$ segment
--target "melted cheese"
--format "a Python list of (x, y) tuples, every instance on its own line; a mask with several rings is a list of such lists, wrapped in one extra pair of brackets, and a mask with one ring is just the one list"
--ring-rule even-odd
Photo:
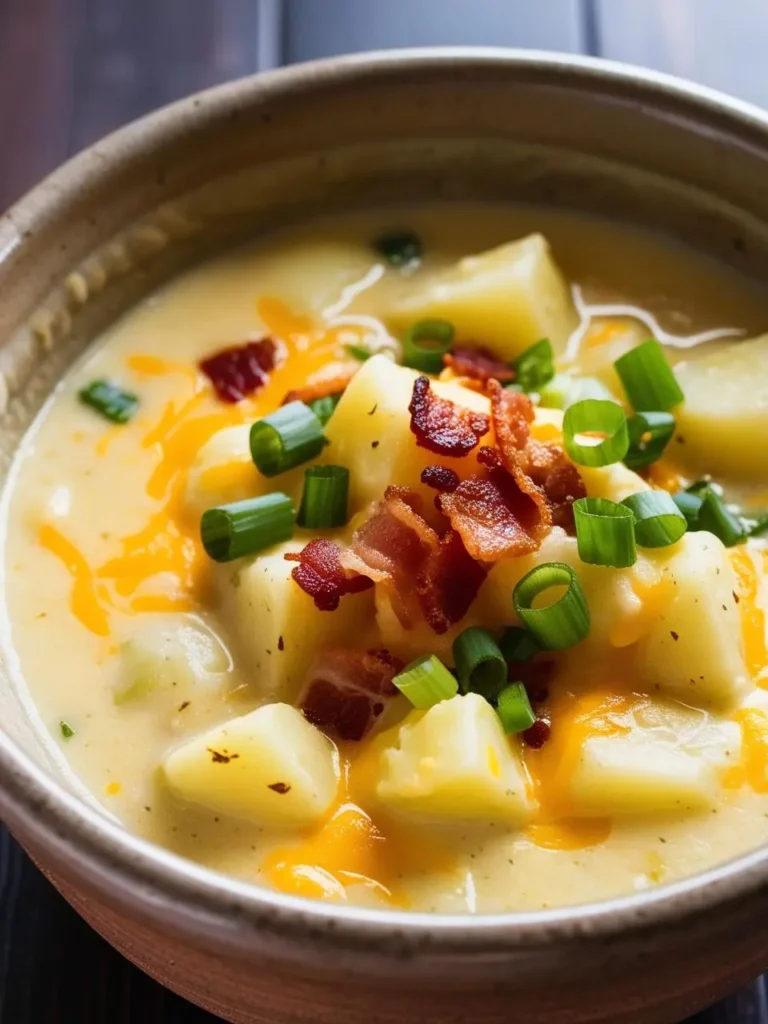
[(747, 548), (740, 546), (730, 550), (730, 559), (737, 576), (738, 586), (739, 610), (745, 659), (748, 670), (753, 679), (757, 680), (768, 664), (768, 650), (766, 646), (765, 621), (765, 614), (759, 603), (759, 578), (757, 568), (751, 555)]

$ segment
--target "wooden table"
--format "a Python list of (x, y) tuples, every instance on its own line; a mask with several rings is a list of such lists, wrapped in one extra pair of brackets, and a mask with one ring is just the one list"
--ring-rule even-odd
[[(222, 81), (281, 64), (360, 49), (433, 44), (494, 44), (596, 54), (677, 73), (768, 106), (768, 75), (765, 71), (768, 5), (762, 0), (285, 0), (43, 0), (0, 0), (0, 210), (71, 154), (112, 129), (164, 103)], [(215, 1019), (165, 991), (115, 953), (68, 908), (0, 826), (0, 1024), (209, 1024)], [(768, 997), (762, 980), (695, 1019), (695, 1024), (768, 1024)]]

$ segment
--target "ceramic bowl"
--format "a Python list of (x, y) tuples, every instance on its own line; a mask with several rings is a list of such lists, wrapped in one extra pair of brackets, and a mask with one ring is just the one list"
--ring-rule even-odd
[[(162, 280), (229, 243), (323, 211), (423, 199), (529, 200), (586, 209), (661, 229), (757, 277), (768, 277), (768, 117), (757, 109), (664, 76), (594, 60), (527, 52), (458, 49), (365, 55), (289, 68), (226, 85), (159, 111), (88, 149), (47, 179), (0, 220), (0, 472), (5, 476), (18, 439), (62, 372), (99, 330)], [(117, 948), (160, 981), (231, 1022), (354, 1024), (524, 1021), (528, 1024), (675, 1022), (768, 967), (768, 850), (759, 850), (685, 881), (594, 905), (542, 912), (469, 918), (377, 911), (302, 901), (214, 874), (135, 838), (76, 792), (42, 742), (27, 700), (9, 681), (7, 644), (0, 682), (0, 816), (78, 911)]]

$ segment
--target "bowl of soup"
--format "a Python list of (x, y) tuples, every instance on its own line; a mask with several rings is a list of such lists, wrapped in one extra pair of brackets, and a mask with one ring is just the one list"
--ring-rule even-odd
[(768, 129), (762, 112), (678, 81), (597, 61), (501, 51), (444, 50), (352, 57), (266, 74), (201, 94), (126, 128), (74, 159), (0, 219), (0, 346), (3, 557), (0, 812), (37, 863), (92, 925), (152, 976), (230, 1021), (678, 1021), (765, 967), (768, 815), (768, 459), (768, 296), (763, 281), (768, 261)]

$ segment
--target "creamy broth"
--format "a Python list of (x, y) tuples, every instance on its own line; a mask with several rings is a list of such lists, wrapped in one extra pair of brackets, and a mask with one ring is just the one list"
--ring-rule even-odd
[[(671, 602), (664, 558), (652, 549), (639, 552), (648, 565), (632, 577), (636, 605), (628, 635), (599, 651), (593, 639), (557, 657), (557, 674), (537, 713), (552, 720), (552, 734), (540, 749), (508, 739), (523, 772), (528, 803), (541, 797), (541, 807), (511, 823), (508, 813), (466, 818), (407, 812), (407, 798), (382, 812), (375, 794), (382, 752), (411, 711), (406, 697), (394, 698), (361, 742), (337, 741), (334, 754), (341, 777), (331, 808), (310, 827), (273, 827), (172, 795), (162, 767), (169, 755), (215, 726), (281, 698), (263, 693), (263, 670), (232, 617), (243, 560), (216, 566), (199, 544), (200, 501), (188, 498), (198, 453), (220, 430), (247, 425), (272, 412), (310, 377), (366, 371), (345, 346), (363, 345), (390, 355), (400, 350), (389, 312), (459, 259), (540, 232), (580, 302), (569, 344), (558, 355), (559, 373), (588, 375), (616, 388), (608, 350), (629, 336), (632, 346), (650, 335), (625, 313), (655, 324), (683, 384), (700, 360), (727, 358), (736, 343), (768, 329), (768, 296), (724, 268), (661, 239), (577, 215), (537, 209), (453, 206), (362, 215), (288, 232), (221, 257), (168, 285), (118, 322), (73, 368), (48, 402), (17, 456), (6, 514), (6, 604), (20, 687), (28, 687), (42, 726), (88, 792), (128, 829), (211, 868), (300, 895), (441, 912), (526, 910), (605, 898), (692, 874), (756, 846), (768, 839), (768, 721), (762, 709), (759, 682), (766, 660), (762, 540), (751, 540), (723, 554), (737, 598), (726, 611), (735, 629), (734, 663), (746, 657), (745, 685), (722, 698), (676, 683), (640, 685), (634, 654)], [(643, 810), (643, 780), (636, 812), (574, 808), (562, 801), (563, 777), (577, 768), (583, 738), (629, 733), (655, 700), (687, 717), (684, 726), (652, 724), (654, 736), (671, 730), (675, 750), (711, 723), (728, 726), (714, 772), (714, 795), (691, 806), (673, 796), (667, 808)], [(147, 693), (125, 692), (126, 655), (146, 632), (180, 624), (206, 639), (206, 680), (166, 679)], [(422, 623), (388, 633), (378, 626), (372, 603), (351, 622), (349, 645), (359, 651), (385, 647), (403, 661), (434, 651), (450, 666), (451, 642), (466, 624), (488, 625), (497, 637), (502, 623), (484, 618), (492, 600), (487, 578), (467, 616), (439, 638)], [(238, 403), (220, 402), (198, 364), (211, 354), (265, 334), (277, 340), (280, 360), (260, 391)], [(653, 485), (677, 491), (711, 468), (700, 463), (697, 418), (685, 403), (676, 438), (646, 475)], [(110, 379), (140, 398), (131, 421), (113, 425), (78, 400), (78, 392), (96, 379)], [(254, 466), (229, 458), (196, 474), (199, 488), (223, 495), (208, 504), (244, 498), (259, 477)], [(744, 456), (733, 473), (716, 467), (727, 494), (752, 515), (768, 510), (761, 467)], [(389, 268), (370, 244), (386, 230), (405, 225), (423, 239), (424, 259), (416, 269)], [(258, 491), (301, 489), (302, 466)], [(560, 436), (559, 419), (533, 424), (544, 443)], [(364, 513), (357, 510), (349, 528), (329, 535), (344, 544)], [(362, 596), (348, 595), (329, 616), (345, 615)], [(379, 621), (391, 616), (376, 585)], [(617, 592), (606, 583), (599, 604), (613, 602)], [(609, 728), (591, 728), (597, 713), (608, 716)], [(314, 535), (300, 530), (296, 551)], [(375, 449), (364, 463), (375, 476)], [(283, 647), (264, 653), (279, 660)], [(509, 586), (509, 623), (515, 621)]]

